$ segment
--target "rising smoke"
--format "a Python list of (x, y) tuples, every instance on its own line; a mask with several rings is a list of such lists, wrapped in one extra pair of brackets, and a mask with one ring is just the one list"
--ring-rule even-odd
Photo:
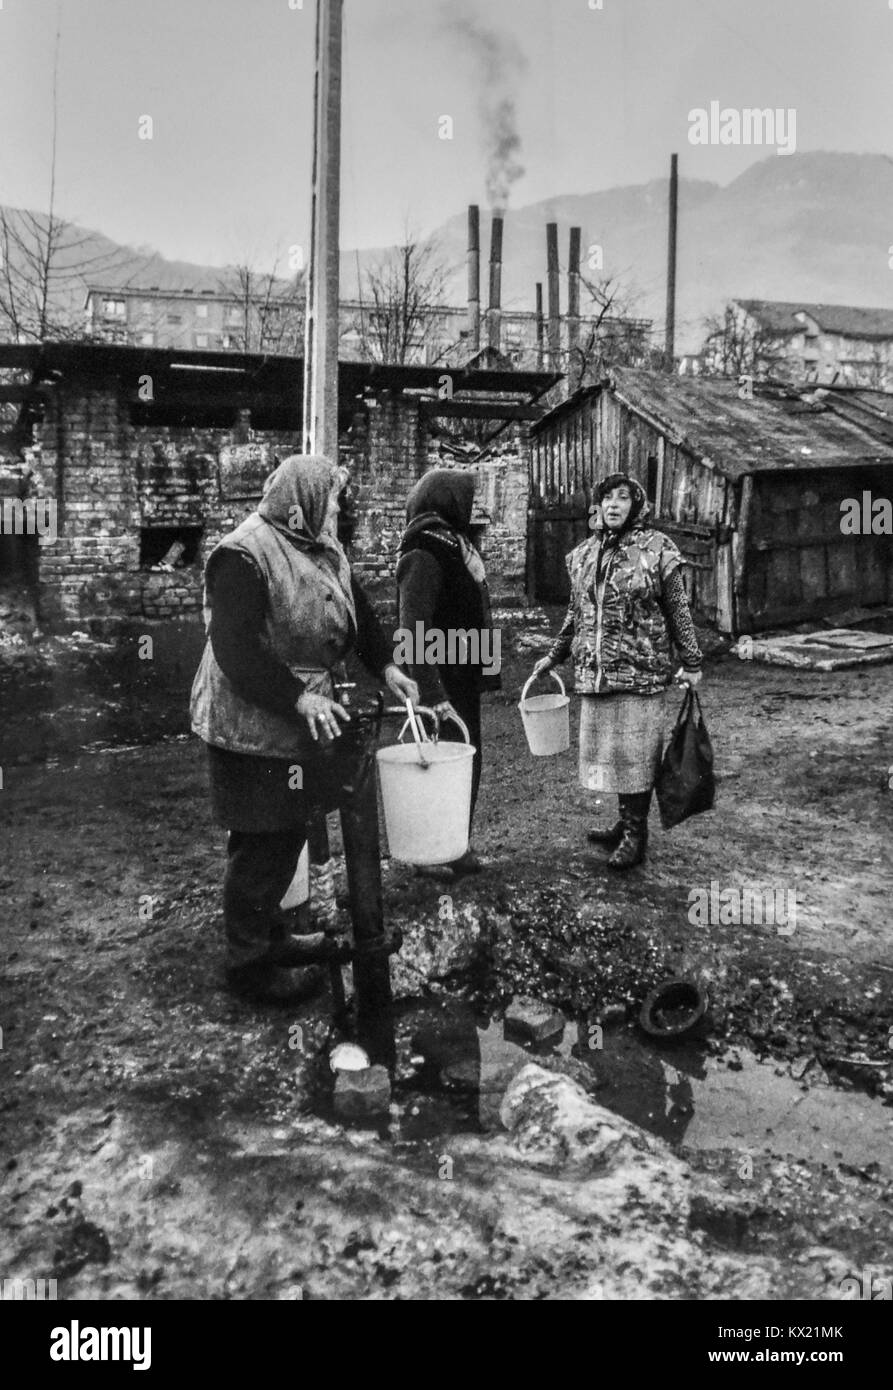
[(529, 66), (525, 53), (513, 37), (484, 22), (458, 5), (453, 13), (444, 14), (442, 21), (447, 31), (474, 60), (481, 137), (487, 159), (486, 194), (488, 202), (493, 209), (501, 212), (507, 206), (512, 186), (526, 172), (520, 158), (521, 138), (518, 129), (516, 97), (518, 86)]

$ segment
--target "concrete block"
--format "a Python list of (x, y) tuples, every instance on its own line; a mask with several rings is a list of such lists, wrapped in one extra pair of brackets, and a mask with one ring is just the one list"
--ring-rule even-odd
[(559, 1042), (562, 1037), (566, 1021), (560, 1011), (547, 1004), (527, 996), (515, 996), (506, 1011), (504, 1023), (506, 1037), (534, 1043)]
[(334, 1106), (336, 1114), (343, 1119), (360, 1120), (374, 1117), (387, 1112), (391, 1099), (391, 1087), (389, 1074), (385, 1067), (378, 1065), (358, 1071), (341, 1071), (337, 1073), (334, 1095)]

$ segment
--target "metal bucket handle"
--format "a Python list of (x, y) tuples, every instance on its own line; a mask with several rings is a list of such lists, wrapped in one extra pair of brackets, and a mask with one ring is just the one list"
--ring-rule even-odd
[[(431, 707), (419, 706), (413, 707), (407, 701), (407, 707), (389, 707), (385, 712), (389, 714), (408, 715), (398, 735), (398, 742), (402, 740), (408, 728), (412, 727), (415, 737), (416, 729), (412, 716), (425, 715), (431, 718), (436, 724), (439, 719), (448, 720), (456, 725), (460, 730), (466, 743), (470, 745), (471, 741), (468, 728), (457, 714), (449, 713), (439, 717)], [(431, 741), (426, 732), (423, 725), (419, 724), (422, 739), (427, 742)], [(417, 737), (416, 741), (420, 744), (421, 740)]]
[[(536, 678), (537, 680), (537, 672), (531, 674), (522, 691), (520, 703), (522, 708), (530, 686)], [(566, 694), (564, 683), (560, 675), (554, 668), (550, 668), (549, 673), (559, 684), (562, 697)]]

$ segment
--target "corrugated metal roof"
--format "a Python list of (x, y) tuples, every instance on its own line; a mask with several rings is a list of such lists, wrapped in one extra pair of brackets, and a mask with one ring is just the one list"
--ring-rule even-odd
[[(736, 380), (681, 376), (629, 368), (615, 368), (610, 382), (577, 393), (533, 426), (531, 434), (540, 434), (603, 389), (613, 389), (618, 397), (664, 432), (673, 443), (683, 446), (703, 462), (731, 480), (755, 472), (849, 466), (874, 462), (893, 463), (893, 445), (888, 424), (869, 410), (861, 409), (856, 424), (851, 405), (846, 415), (835, 408), (836, 392), (820, 391), (797, 393), (791, 389), (754, 385), (753, 399), (741, 399)], [(859, 392), (860, 396), (884, 396), (876, 392)]]
[(800, 313), (805, 313), (816, 322), (822, 331), (853, 338), (886, 340), (893, 339), (893, 309), (799, 302), (767, 301), (755, 299), (735, 299), (736, 303), (757, 319), (766, 331), (781, 336), (789, 336), (803, 331), (804, 323), (796, 317)]

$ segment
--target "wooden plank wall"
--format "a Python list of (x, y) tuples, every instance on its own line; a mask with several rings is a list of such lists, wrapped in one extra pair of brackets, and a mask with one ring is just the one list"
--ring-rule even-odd
[(888, 465), (815, 470), (790, 476), (781, 472), (755, 476), (753, 518), (747, 542), (746, 569), (747, 604), (754, 630), (814, 619), (838, 602), (865, 605), (893, 602), (893, 537), (870, 534), (849, 536), (840, 532), (841, 502), (847, 498), (860, 498), (865, 490), (875, 497), (893, 497), (893, 468)]
[(604, 474), (615, 471), (627, 472), (648, 489), (649, 457), (657, 460), (661, 494), (652, 512), (656, 526), (674, 540), (687, 562), (683, 577), (691, 604), (702, 618), (712, 623), (728, 622), (732, 610), (730, 565), (724, 560), (721, 569), (724, 588), (720, 597), (718, 565), (718, 533), (734, 510), (733, 488), (724, 477), (702, 464), (687, 451), (669, 441), (662, 432), (604, 392), (603, 438)]
[[(690, 600), (703, 620), (722, 623), (730, 631), (733, 610), (729, 556), (718, 566), (718, 536), (719, 528), (731, 525), (734, 512), (733, 486), (686, 451), (668, 441), (662, 432), (623, 405), (608, 391), (582, 401), (578, 407), (533, 438), (528, 583), (531, 596), (546, 601), (564, 600), (568, 594), (562, 547), (570, 549), (588, 534), (588, 512), (598, 480), (613, 472), (626, 471), (648, 489), (649, 458), (657, 460), (661, 494), (653, 516), (657, 525), (675, 540), (687, 562), (684, 576)], [(721, 569), (722, 589), (720, 593), (718, 574)]]

